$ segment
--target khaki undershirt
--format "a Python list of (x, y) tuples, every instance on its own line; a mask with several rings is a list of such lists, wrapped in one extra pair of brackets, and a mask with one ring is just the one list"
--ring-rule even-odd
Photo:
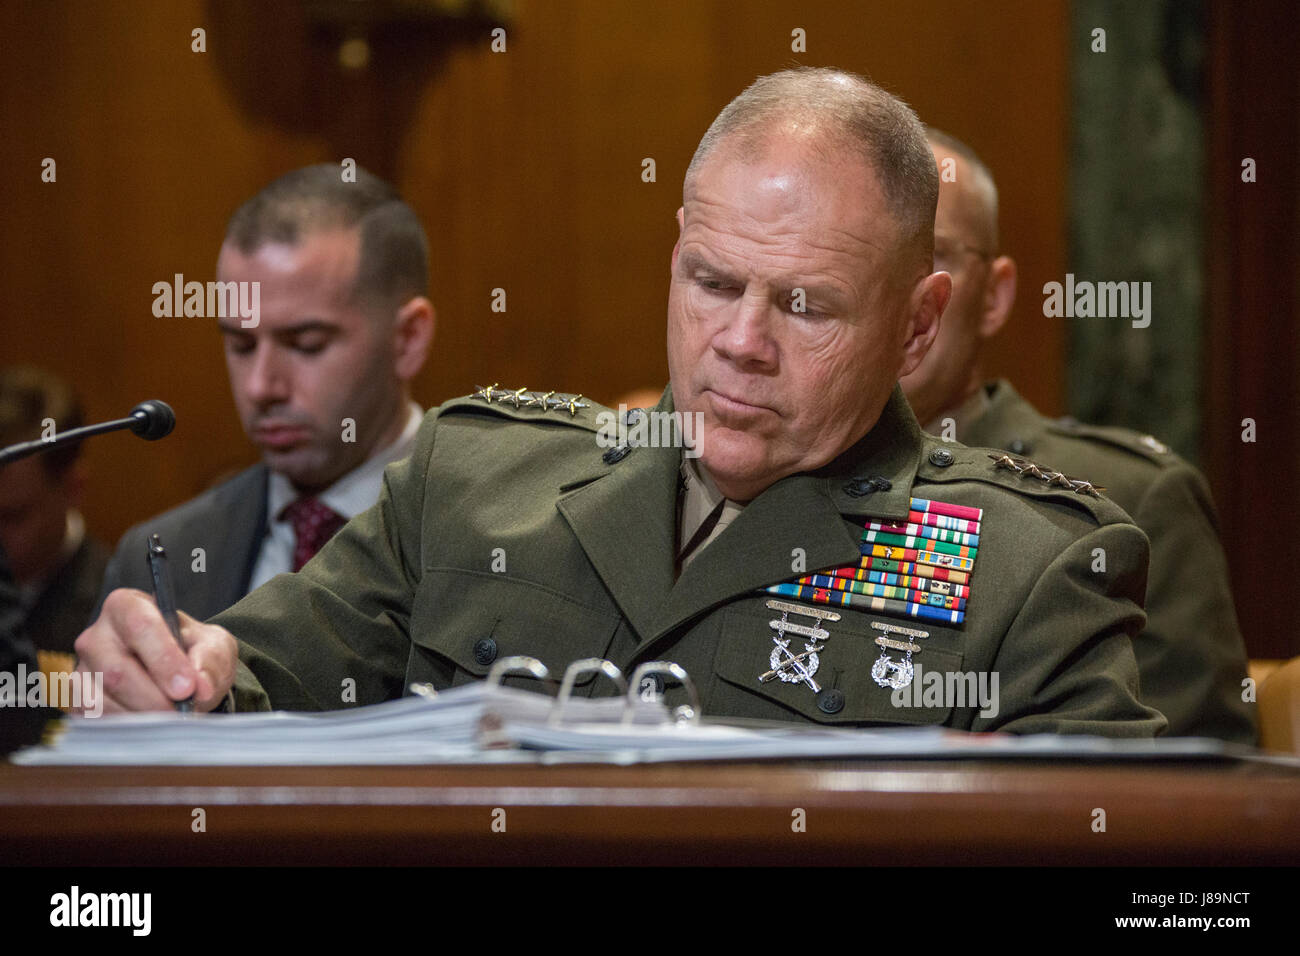
[(696, 458), (684, 457), (680, 468), (684, 488), (679, 496), (677, 551), (677, 571), (678, 575), (710, 543), (717, 538), (744, 508), (744, 504), (725, 499)]

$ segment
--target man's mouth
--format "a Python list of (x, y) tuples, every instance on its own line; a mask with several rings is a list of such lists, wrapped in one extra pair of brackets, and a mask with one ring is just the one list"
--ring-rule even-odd
[(263, 447), (278, 450), (286, 449), (302, 443), (310, 437), (310, 433), (308, 429), (302, 426), (286, 425), (259, 425), (254, 429), (253, 436), (256, 443)]
[(774, 410), (767, 406), (755, 404), (727, 393), (710, 388), (706, 388), (703, 393), (715, 414), (724, 424), (729, 420), (738, 420), (751, 419), (766, 414), (774, 414)]

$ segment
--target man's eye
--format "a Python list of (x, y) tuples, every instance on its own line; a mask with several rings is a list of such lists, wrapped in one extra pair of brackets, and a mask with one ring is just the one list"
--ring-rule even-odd
[(699, 277), (696, 281), (702, 287), (710, 291), (723, 291), (730, 288), (726, 280), (710, 277)]
[(941, 271), (954, 272), (960, 264), (959, 250), (954, 249), (936, 247), (934, 255), (934, 265), (935, 271)]
[(786, 296), (782, 302), (783, 309), (793, 314), (809, 318), (819, 318), (823, 316), (822, 312), (815, 308), (805, 300), (801, 300), (793, 296)]
[(299, 353), (311, 355), (317, 354), (323, 351), (326, 347), (327, 341), (323, 339), (312, 338), (310, 339), (298, 339), (293, 344), (293, 348)]
[(246, 339), (234, 337), (228, 337), (226, 347), (231, 353), (241, 355), (247, 354), (253, 351), (255, 344), (251, 339)]

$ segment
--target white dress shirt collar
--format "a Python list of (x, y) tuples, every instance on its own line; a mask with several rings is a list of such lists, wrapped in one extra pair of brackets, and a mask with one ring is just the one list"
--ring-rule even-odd
[[(382, 485), (383, 471), (389, 464), (408, 456), (424, 412), (418, 404), (411, 402), (408, 407), (407, 421), (397, 440), (379, 451), (316, 496), (321, 502), (347, 520), (376, 504)], [(287, 478), (278, 473), (271, 472), (268, 484), (268, 522), (278, 521), (284, 508), (300, 496)]]

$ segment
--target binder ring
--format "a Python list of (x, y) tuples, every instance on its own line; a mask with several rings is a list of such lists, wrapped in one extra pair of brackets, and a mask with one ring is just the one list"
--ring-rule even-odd
[(637, 702), (642, 679), (646, 675), (654, 673), (666, 673), (684, 686), (687, 691), (690, 701), (689, 705), (680, 706), (673, 711), (674, 720), (679, 723), (697, 723), (699, 718), (700, 705), (697, 691), (693, 682), (685, 670), (678, 664), (666, 661), (654, 661), (641, 664), (635, 670), (626, 694), (622, 723), (627, 724), (632, 722), (633, 710)]
[(565, 670), (557, 698), (548, 715), (548, 725), (558, 725), (561, 721), (562, 715), (574, 685), (580, 676), (595, 671), (603, 674), (618, 684), (620, 694), (627, 692), (627, 683), (620, 669), (610, 661), (597, 658), (588, 658), (572, 662)]
[(549, 677), (549, 670), (541, 661), (533, 657), (516, 655), (502, 658), (495, 663), (489, 671), (486, 680), (489, 686), (499, 686), (504, 676), (512, 672), (525, 672), (539, 680), (543, 680)]
[(414, 682), (410, 684), (408, 689), (413, 696), (420, 696), (432, 700), (437, 698), (438, 692), (431, 682)]

